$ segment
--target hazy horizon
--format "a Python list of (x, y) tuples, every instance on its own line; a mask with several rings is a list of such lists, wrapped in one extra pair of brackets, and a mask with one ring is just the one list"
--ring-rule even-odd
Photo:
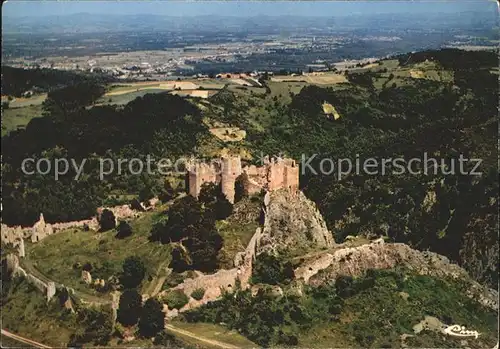
[(111, 15), (150, 15), (190, 17), (208, 15), (244, 17), (267, 16), (291, 16), (316, 17), (368, 14), (425, 13), (458, 13), (468, 11), (498, 11), (497, 2), (485, 0), (474, 0), (472, 1), (351, 1), (320, 1), (237, 1), (233, 2), (223, 1), (193, 1), (189, 2), (175, 1), (154, 1), (140, 2), (108, 1), (110, 2), (94, 1), (11, 1), (3, 3), (2, 18), (10, 18), (64, 16), (80, 14)]

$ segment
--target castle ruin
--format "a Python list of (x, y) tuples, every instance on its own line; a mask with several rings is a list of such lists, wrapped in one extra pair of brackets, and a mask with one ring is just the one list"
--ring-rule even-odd
[(236, 180), (241, 174), (245, 193), (250, 195), (263, 191), (272, 191), (283, 188), (291, 190), (297, 190), (299, 185), (299, 169), (294, 159), (285, 158), (272, 158), (266, 157), (264, 160), (264, 165), (260, 167), (254, 165), (242, 167), (240, 156), (229, 156), (217, 159), (210, 164), (204, 163), (193, 163), (188, 166), (187, 183), (188, 193), (196, 198), (199, 195), (202, 185), (206, 183), (211, 183), (220, 184), (223, 193), (230, 202), (234, 203)]

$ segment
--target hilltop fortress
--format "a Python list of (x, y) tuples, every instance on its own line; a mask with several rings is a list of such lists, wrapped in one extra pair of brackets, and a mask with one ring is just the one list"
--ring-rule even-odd
[(236, 179), (240, 176), (246, 194), (253, 194), (263, 191), (272, 191), (283, 188), (286, 188), (293, 191), (297, 190), (299, 185), (299, 168), (294, 159), (284, 158), (264, 158), (264, 164), (260, 168), (254, 165), (242, 167), (240, 156), (228, 156), (215, 160), (210, 164), (195, 162), (188, 165), (187, 186), (189, 194), (195, 197), (199, 195), (202, 185), (206, 183), (213, 183), (221, 185), (222, 191), (230, 202), (234, 204)]

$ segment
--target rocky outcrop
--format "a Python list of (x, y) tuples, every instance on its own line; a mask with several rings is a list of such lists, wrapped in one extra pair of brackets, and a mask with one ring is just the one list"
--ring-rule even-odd
[[(234, 259), (235, 268), (227, 270), (220, 270), (216, 273), (207, 275), (200, 273), (194, 278), (188, 278), (182, 283), (173, 288), (173, 290), (182, 290), (188, 297), (195, 289), (202, 288), (206, 291), (202, 300), (197, 300), (190, 298), (189, 303), (179, 310), (167, 310), (167, 317), (175, 317), (179, 312), (183, 312), (214, 300), (220, 297), (223, 291), (232, 291), (238, 282), (243, 290), (250, 286), (249, 281), (252, 274), (252, 265), (257, 255), (265, 251), (279, 251), (283, 248), (290, 250), (297, 248), (302, 251), (306, 248), (331, 247), (334, 243), (331, 233), (329, 232), (321, 215), (313, 203), (306, 198), (300, 191), (283, 189), (266, 193), (263, 210), (264, 218), (263, 226), (258, 228), (248, 244), (244, 252), (239, 252)], [(161, 298), (166, 292), (165, 291), (159, 294)]]
[(423, 252), (412, 249), (407, 245), (400, 243), (394, 243), (386, 244), (380, 239), (370, 243), (355, 247), (339, 247), (331, 251), (320, 254), (303, 263), (295, 272), (296, 277), (303, 279), (306, 283), (316, 286), (334, 280), (340, 275), (357, 276), (363, 275), (368, 269), (391, 269), (397, 267), (404, 267), (422, 275), (429, 275), (441, 278), (451, 278), (464, 280), (469, 283), (469, 296), (476, 299), (485, 306), (498, 310), (498, 293), (494, 290), (488, 289), (471, 279), (466, 271), (457, 265), (451, 263), (446, 257), (430, 252)]
[[(499, 263), (498, 265), (499, 255), (498, 228), (498, 213), (490, 213), (483, 216), (475, 215), (471, 218), (466, 231), (462, 238), (459, 254), (459, 264), (466, 269), (472, 278), (491, 287), (498, 288)], [(496, 198), (494, 203), (496, 205)]]
[(88, 285), (92, 284), (92, 277), (90, 273), (91, 272), (85, 271), (87, 270), (82, 270), (81, 274), (81, 278), (84, 283)]
[(262, 233), (257, 245), (257, 255), (263, 252), (274, 253), (280, 253), (285, 252), (292, 255), (296, 252), (303, 252), (309, 249), (328, 248), (334, 246), (334, 241), (331, 232), (327, 229), (325, 221), (314, 203), (305, 197), (301, 191), (292, 191), (283, 189), (267, 193), (264, 199), (264, 223)]

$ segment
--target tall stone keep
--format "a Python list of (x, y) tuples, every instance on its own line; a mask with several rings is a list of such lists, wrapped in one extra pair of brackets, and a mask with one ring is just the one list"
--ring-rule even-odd
[(216, 183), (220, 182), (220, 174), (221, 173), (217, 174), (217, 169), (212, 165), (207, 164), (203, 163), (195, 163), (189, 168), (188, 175), (188, 190), (191, 195), (198, 198), (201, 188), (204, 183)]
[(238, 155), (238, 157), (225, 157), (221, 159), (221, 185), (222, 191), (225, 195), (228, 200), (232, 203), (234, 202), (235, 194), (235, 185), (236, 179), (242, 172), (241, 159)]

